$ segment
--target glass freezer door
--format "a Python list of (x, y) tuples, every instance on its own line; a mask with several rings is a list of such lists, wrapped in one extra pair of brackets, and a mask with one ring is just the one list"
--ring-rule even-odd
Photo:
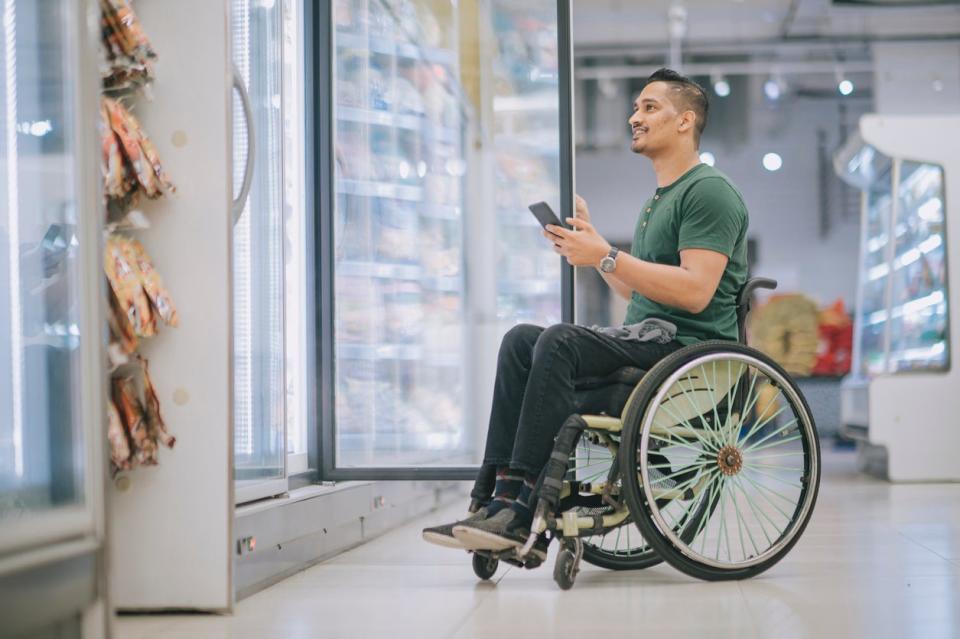
[(526, 206), (546, 200), (561, 217), (572, 215), (571, 183), (569, 2), (550, 0), (338, 0), (333, 3), (330, 55), (332, 211), (327, 222), (332, 240), (321, 258), (331, 270), (332, 306), (332, 330), (325, 356), (332, 359), (332, 394), (324, 421), (324, 475), (330, 478), (466, 476), (481, 462), (499, 338), (520, 321), (548, 325), (570, 318), (570, 270), (552, 250)]
[(56, 0), (9, 0), (0, 5), (0, 273), (0, 537), (0, 570), (12, 553), (94, 533), (95, 493), (91, 479), (99, 476), (93, 438), (103, 421), (99, 375), (102, 347), (95, 303), (101, 276), (96, 215), (92, 208), (92, 187), (84, 184), (80, 166), (91, 159), (89, 148), (78, 154), (81, 139), (92, 144), (92, 109), (81, 109), (80, 36), (84, 22), (75, 3)]

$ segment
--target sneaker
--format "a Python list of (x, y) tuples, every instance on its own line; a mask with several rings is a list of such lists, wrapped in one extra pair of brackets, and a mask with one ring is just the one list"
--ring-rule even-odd
[(477, 512), (466, 519), (448, 524), (428, 528), (424, 528), (422, 532), (422, 538), (427, 542), (450, 548), (463, 549), (465, 548), (453, 534), (452, 530), (456, 525), (482, 521), (486, 518), (487, 512), (486, 507), (482, 507)]
[[(501, 551), (511, 549), (520, 549), (526, 542), (530, 534), (529, 527), (522, 524), (517, 518), (517, 513), (511, 509), (504, 509), (492, 517), (483, 521), (459, 523), (453, 527), (453, 534), (463, 547), (469, 550), (484, 550)], [(541, 535), (535, 543), (530, 552), (534, 554), (542, 561), (546, 559), (548, 540)]]

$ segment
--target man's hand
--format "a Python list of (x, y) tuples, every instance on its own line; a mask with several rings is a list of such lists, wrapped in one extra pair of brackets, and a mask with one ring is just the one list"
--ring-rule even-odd
[(577, 195), (575, 197), (575, 217), (589, 223), (591, 219), (586, 201), (581, 196)]
[(572, 226), (575, 230), (570, 230), (552, 225), (547, 225), (543, 235), (554, 243), (554, 251), (566, 258), (568, 263), (575, 266), (597, 266), (602, 258), (610, 251), (610, 245), (594, 228), (589, 222), (578, 218), (567, 218), (566, 222)]

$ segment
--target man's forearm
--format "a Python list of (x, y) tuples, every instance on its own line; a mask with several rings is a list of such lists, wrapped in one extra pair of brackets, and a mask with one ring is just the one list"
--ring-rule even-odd
[(596, 270), (610, 287), (621, 297), (625, 299), (630, 300), (632, 296), (632, 289), (626, 284), (618, 279), (616, 275), (612, 273), (605, 273), (598, 268)]
[(616, 280), (630, 291), (634, 291), (653, 301), (698, 314), (709, 303), (714, 291), (705, 291), (702, 280), (686, 269), (680, 266), (673, 266), (644, 261), (624, 252), (620, 252), (617, 257), (617, 264), (614, 275)]

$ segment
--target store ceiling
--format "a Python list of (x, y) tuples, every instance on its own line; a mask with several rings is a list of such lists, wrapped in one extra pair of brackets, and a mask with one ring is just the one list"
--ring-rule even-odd
[(573, 0), (573, 28), (578, 78), (619, 80), (645, 77), (650, 71), (665, 64), (673, 66), (669, 55), (671, 19), (676, 33), (677, 16), (683, 16), (679, 51), (682, 70), (691, 75), (743, 75), (787, 77), (800, 92), (832, 94), (842, 76), (856, 76), (857, 87), (869, 88), (873, 67), (870, 43), (881, 40), (903, 40), (960, 39), (960, 4), (886, 7), (854, 6), (823, 0)]
[(940, 5), (876, 7), (835, 4), (829, 0), (685, 0), (681, 2), (670, 0), (573, 0), (574, 39), (578, 55), (649, 45), (666, 45), (668, 41), (668, 15), (672, 4), (684, 6), (687, 15), (686, 42), (741, 43), (748, 47), (753, 42), (792, 38), (810, 38), (829, 39), (852, 38), (859, 40), (881, 37), (960, 36), (960, 5)]

